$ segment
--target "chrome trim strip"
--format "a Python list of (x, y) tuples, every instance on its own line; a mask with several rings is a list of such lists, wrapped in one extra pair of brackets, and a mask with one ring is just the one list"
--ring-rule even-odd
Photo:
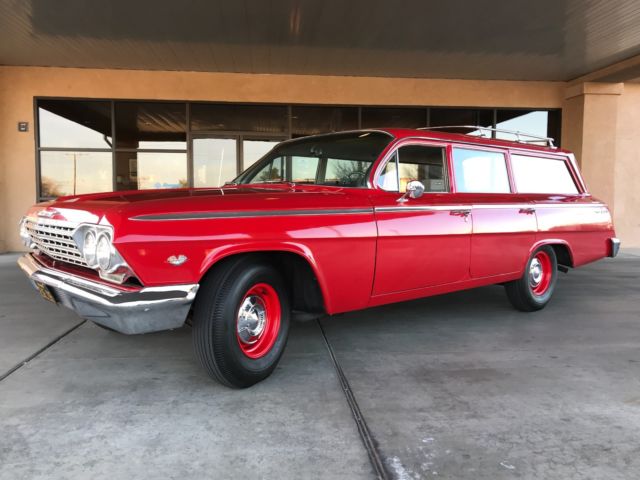
[(546, 208), (602, 208), (607, 206), (603, 204), (549, 204), (533, 203), (511, 204), (501, 204), (468, 204), (428, 205), (405, 205), (391, 206), (375, 207), (376, 212), (414, 211), (445, 211), (469, 209), (522, 209), (527, 208), (531, 209)]
[(308, 216), (331, 215), (356, 214), (373, 213), (373, 208), (349, 208), (345, 209), (312, 209), (290, 210), (241, 211), (194, 212), (163, 214), (159, 214), (141, 215), (129, 218), (135, 221), (167, 221), (196, 220), (230, 218), (265, 217), (280, 216)]

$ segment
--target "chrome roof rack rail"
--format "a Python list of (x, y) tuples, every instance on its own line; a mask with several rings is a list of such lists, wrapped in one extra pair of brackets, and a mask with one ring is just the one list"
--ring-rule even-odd
[[(516, 136), (515, 141), (519, 143), (532, 144), (543, 144), (548, 147), (557, 148), (554, 144), (554, 139), (550, 137), (546, 137), (512, 130), (502, 129), (489, 127), (466, 125), (452, 125), (450, 126), (422, 127), (417, 130), (438, 130), (449, 131), (453, 130), (451, 133), (460, 133), (454, 131), (457, 130), (471, 130), (467, 134), (478, 131), (481, 138), (493, 138), (491, 133), (504, 133)], [(484, 135), (485, 131), (488, 135)]]

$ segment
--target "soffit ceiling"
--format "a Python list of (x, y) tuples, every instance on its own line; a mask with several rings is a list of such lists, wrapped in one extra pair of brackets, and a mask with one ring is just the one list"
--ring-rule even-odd
[(636, 0), (593, 1), (565, 0), (446, 0), (384, 0), (183, 0), (0, 0), (0, 64), (74, 67), (193, 71), (482, 79), (548, 80), (567, 81), (640, 53), (640, 3)]

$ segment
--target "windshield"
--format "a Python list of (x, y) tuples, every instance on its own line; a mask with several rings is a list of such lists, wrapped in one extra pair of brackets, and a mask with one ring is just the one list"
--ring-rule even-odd
[(234, 182), (238, 184), (292, 182), (298, 184), (308, 184), (329, 185), (345, 187), (365, 187), (369, 170), (384, 149), (393, 139), (390, 135), (380, 132), (349, 132), (336, 134), (311, 137), (284, 143), (276, 147), (259, 161), (239, 176)]

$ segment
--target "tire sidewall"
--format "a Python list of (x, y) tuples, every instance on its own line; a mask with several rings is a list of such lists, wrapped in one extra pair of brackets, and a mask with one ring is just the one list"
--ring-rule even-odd
[[(226, 298), (222, 299), (214, 309), (214, 329), (219, 331), (214, 333), (223, 337), (222, 348), (226, 351), (220, 352), (228, 368), (235, 376), (243, 377), (248, 374), (261, 376), (269, 374), (274, 368), (283, 352), (287, 342), (290, 319), (289, 299), (282, 278), (276, 270), (268, 265), (258, 264), (243, 269), (233, 278), (232, 283), (226, 293)], [(257, 283), (266, 283), (273, 287), (277, 294), (280, 302), (281, 313), (279, 333), (271, 349), (263, 356), (255, 359), (245, 355), (240, 346), (237, 336), (237, 315), (242, 302), (249, 289)]]

